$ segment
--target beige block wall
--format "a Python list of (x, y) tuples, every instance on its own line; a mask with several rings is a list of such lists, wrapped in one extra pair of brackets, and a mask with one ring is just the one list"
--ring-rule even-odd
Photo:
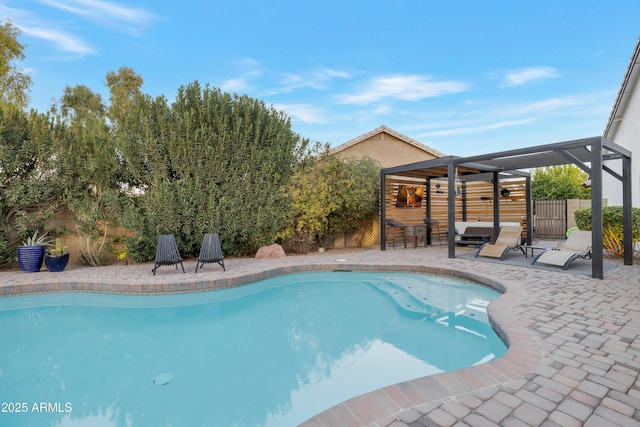
[[(580, 209), (591, 208), (591, 199), (567, 199), (567, 229), (574, 227), (576, 227), (575, 215), (574, 214), (576, 210)], [(602, 203), (603, 207), (607, 205), (607, 199), (603, 199)]]
[[(69, 265), (77, 265), (82, 263), (81, 237), (76, 228), (76, 221), (74, 215), (70, 211), (64, 210), (53, 217), (49, 223), (48, 229), (61, 234), (57, 237), (61, 239), (62, 246), (68, 246), (69, 252)], [(115, 238), (121, 237), (133, 234), (121, 227), (107, 229), (106, 244), (110, 242)], [(108, 245), (105, 244), (101, 253), (101, 257), (105, 263), (110, 263), (117, 260), (117, 255), (109, 251)], [(95, 245), (101, 242), (94, 242)]]

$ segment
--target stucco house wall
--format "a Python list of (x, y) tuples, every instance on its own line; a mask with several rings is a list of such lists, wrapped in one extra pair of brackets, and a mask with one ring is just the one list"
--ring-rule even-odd
[[(632, 152), (632, 207), (640, 207), (640, 82), (640, 37), (632, 56), (607, 125), (604, 133), (604, 137)], [(603, 197), (607, 199), (610, 206), (622, 206), (622, 185), (620, 181), (605, 172), (603, 176)], [(621, 161), (605, 162), (610, 168), (621, 174)]]
[(379, 161), (383, 168), (402, 165), (415, 162), (432, 159), (445, 156), (444, 154), (425, 145), (384, 125), (349, 141), (334, 148), (332, 152), (342, 157), (361, 158), (367, 156), (375, 160)]

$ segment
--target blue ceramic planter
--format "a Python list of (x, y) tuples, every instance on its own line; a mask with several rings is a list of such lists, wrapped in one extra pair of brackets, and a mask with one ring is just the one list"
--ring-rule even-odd
[(63, 255), (57, 256), (53, 256), (47, 253), (44, 258), (48, 271), (53, 272), (58, 272), (64, 270), (69, 260), (69, 254), (67, 253)]
[(45, 246), (18, 246), (18, 263), (22, 271), (27, 272), (39, 272), (42, 265), (45, 251)]

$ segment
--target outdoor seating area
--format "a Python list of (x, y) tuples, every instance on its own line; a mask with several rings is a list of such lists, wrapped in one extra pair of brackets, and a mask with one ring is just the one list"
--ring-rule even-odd
[[(603, 137), (591, 137), (562, 142), (467, 157), (447, 156), (381, 169), (380, 203), (381, 207), (380, 235), (385, 236), (386, 218), (396, 219), (400, 217), (414, 218), (420, 214), (429, 218), (446, 216), (448, 256), (455, 259), (457, 246), (491, 243), (496, 230), (515, 218), (524, 229), (521, 249), (525, 258), (536, 249), (533, 244), (534, 220), (531, 186), (531, 169), (548, 166), (575, 165), (589, 174), (592, 216), (588, 228), (592, 229), (591, 254), (592, 277), (602, 279), (604, 274), (603, 225), (603, 174), (609, 174), (619, 182), (623, 192), (621, 253), (627, 266), (633, 264), (633, 248), (631, 192), (631, 152)], [(485, 222), (490, 219), (489, 229), (459, 232), (455, 224), (460, 219), (466, 222), (470, 216)], [(469, 187), (481, 183), (490, 187), (483, 193), (469, 193)], [(535, 259), (535, 264), (540, 259), (560, 263), (557, 254), (547, 254)], [(509, 205), (513, 206), (518, 201), (524, 212), (514, 215)], [(611, 164), (615, 161), (623, 173), (615, 172), (605, 161)], [(381, 239), (381, 250), (387, 250), (387, 239)], [(473, 223), (472, 227), (480, 227), (486, 224)], [(508, 185), (518, 179), (521, 183)], [(516, 190), (521, 193), (514, 199)], [(563, 260), (562, 267), (567, 267)]]

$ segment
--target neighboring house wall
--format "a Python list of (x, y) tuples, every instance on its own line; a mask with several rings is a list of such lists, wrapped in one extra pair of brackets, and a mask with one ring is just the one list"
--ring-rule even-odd
[(358, 137), (334, 148), (332, 152), (342, 157), (361, 158), (367, 156), (379, 162), (383, 168), (402, 165), (425, 160), (429, 160), (443, 156), (445, 155), (420, 143), (385, 126), (382, 126), (374, 130)]
[[(442, 157), (444, 154), (392, 129), (385, 126), (380, 127), (335, 147), (331, 152), (343, 158), (359, 158), (368, 157), (379, 162), (382, 168), (397, 166)], [(351, 241), (356, 242), (361, 242), (365, 245), (370, 244), (374, 245), (379, 244), (380, 238), (379, 233), (380, 227), (377, 218), (372, 224), (370, 231), (366, 229), (365, 236), (356, 235), (352, 237)], [(358, 246), (357, 243), (351, 244), (348, 237), (336, 240), (334, 247)], [(425, 184), (420, 180), (419, 185)]]
[[(638, 82), (640, 73), (640, 39), (639, 39), (633, 54), (604, 133), (604, 137), (632, 152), (632, 206), (640, 208), (640, 83)], [(603, 176), (603, 196), (607, 199), (610, 206), (622, 206), (622, 183), (604, 171)], [(605, 162), (605, 164), (621, 174), (621, 162), (619, 161)]]

